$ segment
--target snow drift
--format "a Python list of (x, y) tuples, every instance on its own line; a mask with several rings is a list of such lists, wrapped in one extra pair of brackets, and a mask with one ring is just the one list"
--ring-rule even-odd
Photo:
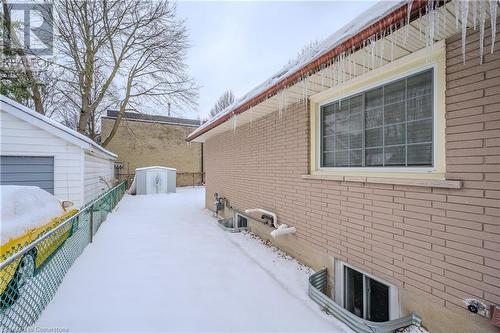
[(40, 227), (50, 222), (52, 218), (57, 217), (65, 212), (59, 200), (49, 193), (35, 186), (22, 186), (4, 185), (0, 187), (0, 198), (1, 202), (0, 211), (0, 244), (3, 245), (10, 240), (21, 236), (31, 229)]

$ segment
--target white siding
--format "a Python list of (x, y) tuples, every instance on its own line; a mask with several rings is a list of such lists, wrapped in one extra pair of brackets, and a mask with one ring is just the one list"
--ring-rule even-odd
[(54, 156), (54, 195), (61, 200), (71, 200), (78, 206), (83, 205), (82, 198), (82, 148), (72, 144), (46, 131), (17, 118), (2, 110), (0, 114), (0, 131), (1, 135), (0, 150), (1, 155), (10, 156)]
[(84, 175), (84, 201), (88, 202), (97, 197), (101, 193), (107, 190), (108, 188), (113, 186), (114, 168), (114, 162), (103, 156), (102, 154), (85, 152), (84, 159), (84, 164), (85, 168)]

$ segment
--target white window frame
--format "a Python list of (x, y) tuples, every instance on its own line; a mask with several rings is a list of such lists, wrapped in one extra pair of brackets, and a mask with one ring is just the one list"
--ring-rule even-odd
[[(437, 157), (437, 144), (436, 140), (437, 136), (438, 120), (437, 112), (438, 108), (437, 102), (438, 86), (438, 71), (436, 63), (432, 63), (396, 75), (384, 80), (365, 85), (361, 88), (349, 92), (349, 93), (336, 96), (335, 98), (327, 99), (317, 104), (315, 117), (316, 121), (316, 154), (316, 165), (318, 170), (333, 172), (337, 171), (344, 172), (384, 172), (388, 173), (395, 172), (424, 173), (431, 173), (437, 171), (436, 165)], [(326, 105), (333, 103), (370, 90), (408, 77), (425, 71), (433, 68), (433, 126), (432, 145), (433, 165), (430, 167), (346, 167), (325, 167), (321, 166), (321, 159), (322, 155), (321, 146), (321, 108)], [(365, 153), (363, 149), (363, 154)]]
[[(345, 278), (344, 271), (346, 266), (364, 275), (365, 276), (383, 284), (389, 287), (389, 320), (397, 319), (400, 317), (399, 294), (398, 288), (392, 284), (386, 281), (364, 271), (356, 267), (337, 259), (334, 259), (334, 278), (335, 282), (332, 297), (337, 304), (344, 308), (344, 298), (345, 292), (344, 288), (345, 284)], [(367, 305), (366, 298), (366, 293), (363, 291), (363, 300), (364, 312), (365, 314)]]

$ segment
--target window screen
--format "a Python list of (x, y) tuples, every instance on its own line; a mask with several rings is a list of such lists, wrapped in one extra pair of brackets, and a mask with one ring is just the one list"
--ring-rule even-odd
[(326, 105), (321, 107), (321, 167), (388, 167), (433, 166), (433, 70), (431, 69), (405, 78)]

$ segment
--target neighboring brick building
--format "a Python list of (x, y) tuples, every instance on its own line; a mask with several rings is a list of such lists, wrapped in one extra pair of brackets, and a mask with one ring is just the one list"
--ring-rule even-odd
[[(199, 124), (198, 120), (187, 119), (155, 115), (150, 115), (130, 112), (126, 112), (115, 135), (106, 148), (118, 155), (117, 161), (121, 168), (114, 170), (122, 176), (133, 176), (136, 168), (156, 165), (177, 168), (177, 186), (185, 186), (203, 183), (202, 143), (187, 143), (186, 138)], [(108, 111), (106, 116), (102, 117), (101, 125), (102, 137), (108, 137), (117, 116), (117, 111)]]
[[(271, 240), (295, 257), (316, 269), (327, 266), (332, 299), (352, 312), (367, 319), (375, 317), (391, 319), (414, 312), (421, 316), (424, 324), (432, 333), (467, 332), (500, 332), (488, 319), (466, 310), (471, 298), (491, 306), (500, 306), (500, 49), (498, 41), (491, 55), (491, 27), (486, 25), (483, 64), (479, 64), (480, 33), (471, 29), (467, 30), (465, 64), (462, 59), (461, 36), (455, 29), (454, 2), (441, 7), (438, 15), (447, 15), (449, 25), (435, 31), (433, 49), (423, 50), (427, 39), (418, 37), (418, 30), (426, 31), (425, 1), (413, 3), (410, 29), (390, 27), (383, 35), (386, 50), (379, 44), (372, 47), (356, 36), (380, 36), (379, 30), (406, 17), (407, 6), (392, 2), (393, 8), (379, 22), (372, 22), (339, 43), (353, 42), (346, 49), (335, 43), (329, 52), (334, 59), (336, 50), (357, 50), (344, 69), (351, 78), (331, 87), (329, 83), (338, 79), (329, 59), (314, 58), (303, 66), (298, 77), (293, 70), (274, 81), (273, 85), (259, 87), (233, 108), (198, 128), (188, 139), (205, 143), (206, 207), (213, 209), (214, 193), (218, 193), (230, 202), (223, 214), (244, 213), (245, 209), (260, 208), (276, 213), (278, 221), (297, 228), (296, 233)], [(268, 239), (272, 227), (262, 224), (258, 216), (251, 216), (250, 225), (253, 231)], [(368, 126), (379, 107), (372, 107), (372, 94), (381, 94), (381, 125)], [(372, 314), (368, 299), (374, 298), (386, 312)], [(361, 49), (365, 46), (383, 53), (381, 61)], [(372, 143), (374, 130), (384, 138), (379, 144)], [(379, 281), (378, 295), (365, 285)], [(395, 41), (397, 52), (391, 60), (391, 41)], [(496, 40), (500, 40), (500, 24), (496, 24)], [(401, 110), (400, 120), (387, 124)], [(362, 276), (363, 283), (359, 285), (352, 276)], [(399, 143), (394, 132), (405, 136)], [(356, 136), (359, 131), (363, 141), (359, 145)], [(394, 126), (401, 126), (405, 129), (399, 133)], [(402, 109), (391, 108), (399, 102)]]

